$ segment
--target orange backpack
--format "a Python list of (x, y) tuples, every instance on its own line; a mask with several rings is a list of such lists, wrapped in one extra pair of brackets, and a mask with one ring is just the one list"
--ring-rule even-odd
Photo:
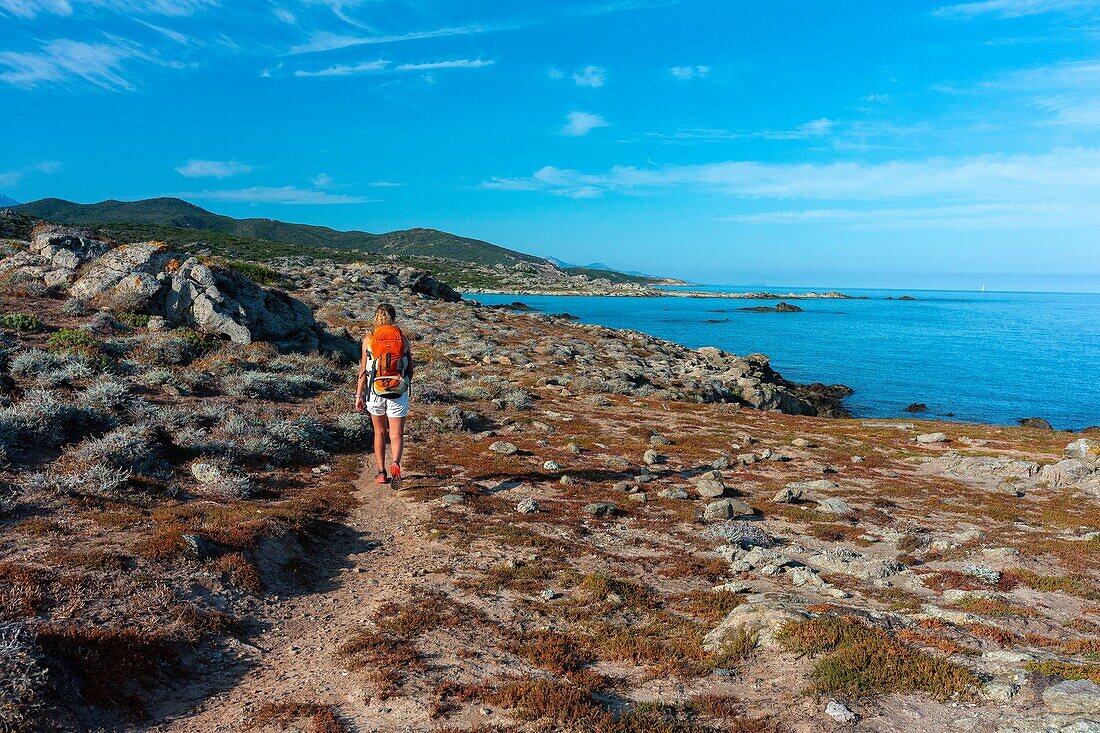
[(383, 325), (375, 329), (370, 340), (370, 347), (372, 362), (370, 385), (375, 394), (382, 397), (400, 397), (408, 389), (409, 383), (406, 374), (407, 369), (406, 340), (400, 329), (393, 325)]

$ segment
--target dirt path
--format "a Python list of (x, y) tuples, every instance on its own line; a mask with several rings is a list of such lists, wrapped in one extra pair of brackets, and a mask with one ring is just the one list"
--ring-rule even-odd
[[(368, 731), (409, 730), (409, 720), (398, 706), (371, 705), (363, 680), (342, 667), (336, 651), (358, 629), (368, 625), (373, 611), (384, 601), (402, 601), (414, 584), (421, 587), (430, 582), (424, 574), (448, 561), (450, 554), (419, 527), (428, 510), (424, 504), (405, 499), (399, 491), (376, 485), (371, 467), (363, 470), (355, 486), (360, 503), (345, 520), (348, 531), (330, 539), (315, 555), (315, 564), (336, 568), (330, 589), (277, 600), (265, 598), (259, 618), (271, 626), (234, 649), (240, 660), (221, 665), (227, 677), (234, 678), (233, 664), (245, 664), (246, 668), (229, 687), (206, 698), (201, 689), (178, 690), (174, 698), (179, 714), (162, 711), (172, 719), (150, 729), (159, 733), (208, 733), (212, 731), (240, 731), (262, 704), (294, 701), (334, 705), (352, 730)], [(415, 476), (408, 476), (405, 483), (417, 480)]]

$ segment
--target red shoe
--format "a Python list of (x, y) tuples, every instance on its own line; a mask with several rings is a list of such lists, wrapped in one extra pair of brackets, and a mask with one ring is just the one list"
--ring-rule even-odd
[(383, 485), (389, 483), (389, 481), (386, 475), (385, 471), (379, 471), (376, 475), (376, 483)]
[(394, 462), (396, 463), (391, 464), (390, 471), (391, 476), (395, 479), (399, 479), (401, 476), (401, 469), (398, 463)]

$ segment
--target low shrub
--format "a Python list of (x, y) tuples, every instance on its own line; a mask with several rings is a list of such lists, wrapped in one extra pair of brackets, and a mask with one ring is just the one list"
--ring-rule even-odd
[(282, 281), (282, 275), (277, 271), (271, 268), (261, 265), (249, 262), (237, 261), (228, 261), (223, 264), (228, 269), (243, 275), (260, 285), (275, 285)]
[(34, 332), (41, 331), (44, 327), (43, 322), (36, 316), (24, 313), (11, 313), (0, 316), (0, 325), (6, 328), (19, 332)]
[(776, 639), (789, 650), (802, 654), (821, 657), (812, 670), (813, 685), (818, 692), (856, 696), (874, 693), (906, 693), (924, 692), (936, 698), (969, 697), (980, 687), (980, 681), (972, 672), (960, 666), (903, 645), (884, 630), (867, 626), (852, 617), (823, 616), (809, 621), (788, 623), (779, 632)]
[(91, 358), (98, 354), (97, 342), (89, 333), (75, 329), (63, 328), (49, 335), (46, 347), (52, 352), (78, 354)]
[(35, 730), (39, 711), (43, 708), (47, 681), (47, 671), (40, 662), (32, 633), (21, 623), (0, 623), (0, 730), (13, 733)]
[(57, 354), (37, 349), (26, 349), (18, 352), (12, 357), (10, 368), (12, 374), (18, 378), (33, 379), (38, 386), (48, 388), (72, 385), (93, 375), (94, 371), (90, 362), (84, 355), (71, 353)]

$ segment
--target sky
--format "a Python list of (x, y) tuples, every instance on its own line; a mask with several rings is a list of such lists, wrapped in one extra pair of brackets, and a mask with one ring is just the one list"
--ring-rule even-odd
[(839, 287), (977, 288), (1100, 292), (1100, 0), (853, 1), (789, 0), (462, 0), (0, 0), (0, 193), (24, 202), (50, 196), (83, 202), (177, 195), (220, 214), (271, 218), (377, 232), (420, 226), (443, 229), (539, 255), (714, 283)]

